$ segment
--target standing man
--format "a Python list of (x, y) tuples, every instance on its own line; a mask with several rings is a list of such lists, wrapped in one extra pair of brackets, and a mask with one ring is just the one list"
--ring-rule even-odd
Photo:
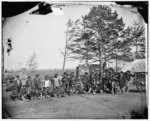
[(125, 91), (128, 92), (129, 90), (128, 89), (131, 77), (131, 74), (129, 70), (127, 71), (126, 72), (126, 78)]
[(70, 87), (74, 86), (76, 81), (73, 71), (70, 75), (70, 82), (69, 83)]
[(32, 88), (33, 87), (33, 83), (31, 79), (31, 76), (28, 76), (28, 78), (26, 82), (26, 87), (28, 88)]
[(31, 76), (28, 76), (28, 78), (26, 82), (27, 94), (30, 99), (31, 95), (31, 94), (34, 87), (33, 82), (31, 79)]
[(54, 93), (55, 96), (60, 97), (60, 82), (58, 77), (58, 73), (57, 75), (56, 73), (53, 79), (54, 83), (54, 92), (55, 94)]
[(62, 83), (64, 84), (62, 84), (65, 90), (66, 90), (66, 89), (69, 85), (69, 80), (68, 75), (65, 71), (62, 79)]
[(44, 88), (50, 87), (51, 83), (48, 77), (48, 75), (46, 75), (44, 80), (42, 81), (43, 87)]
[(60, 82), (58, 77), (58, 73), (57, 75), (56, 73), (53, 79), (54, 79), (54, 87), (59, 88), (60, 86)]
[(34, 79), (34, 87), (36, 94), (36, 96), (39, 96), (40, 94), (41, 85), (41, 81), (39, 76), (38, 73)]
[(85, 72), (84, 79), (83, 78), (84, 87), (85, 91), (88, 91), (88, 87), (87, 84), (89, 81), (89, 76), (88, 72)]
[(121, 71), (120, 74), (120, 79), (119, 77), (120, 81), (119, 79), (120, 91), (124, 93), (125, 93), (126, 83), (126, 74)]
[(18, 99), (22, 99), (21, 98), (20, 92), (22, 87), (22, 83), (20, 79), (19, 80), (19, 75), (17, 75), (14, 83), (15, 89), (15, 94), (17, 95)]

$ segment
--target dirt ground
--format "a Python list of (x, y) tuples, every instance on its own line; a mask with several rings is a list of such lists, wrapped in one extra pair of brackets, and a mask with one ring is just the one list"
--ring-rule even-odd
[(53, 98), (36, 100), (26, 101), (11, 101), (9, 98), (10, 93), (6, 92), (3, 89), (3, 110), (4, 114), (7, 113), (7, 118), (11, 118), (20, 119), (20, 118), (25, 119), (23, 118), (38, 119), (40, 118), (45, 119), (49, 118), (58, 119), (109, 119), (114, 119), (131, 118), (131, 113), (133, 110), (140, 113), (145, 104), (145, 93), (131, 92), (122, 95), (104, 94), (106, 93), (100, 94), (94, 94), (96, 95), (91, 94), (77, 95), (70, 96), (59, 98)]

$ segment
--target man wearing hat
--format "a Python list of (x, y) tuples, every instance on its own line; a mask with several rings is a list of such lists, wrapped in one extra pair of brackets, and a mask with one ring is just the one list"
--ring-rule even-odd
[(39, 96), (41, 87), (41, 81), (38, 74), (37, 74), (35, 78), (34, 79), (33, 83), (36, 94), (36, 96)]
[(33, 82), (31, 78), (31, 76), (28, 76), (26, 83), (26, 85), (25, 85), (27, 90), (27, 94), (31, 96), (32, 92), (34, 87)]
[(19, 75), (17, 75), (14, 82), (15, 90), (14, 91), (16, 96), (17, 94), (18, 99), (22, 99), (21, 98), (20, 92), (22, 87), (22, 83), (20, 79), (19, 80)]

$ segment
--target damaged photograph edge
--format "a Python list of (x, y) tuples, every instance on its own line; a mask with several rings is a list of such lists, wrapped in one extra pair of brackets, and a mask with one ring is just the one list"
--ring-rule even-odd
[[(1, 1), (1, 28), (0, 26), (1, 30), (1, 62), (1, 82), (0, 86), (1, 91), (0, 93), (2, 97), (1, 98), (1, 119), (59, 119), (91, 119), (101, 119), (101, 120), (105, 119), (105, 120), (109, 119), (113, 120), (117, 119), (121, 120), (122, 119), (148, 119), (149, 117), (149, 80), (148, 82), (149, 78), (149, 1), (117, 1), (113, 0), (113, 1), (96, 1), (98, 0), (92, 1), (88, 0), (84, 1), (72, 1), (68, 0), (50, 1), (49, 0), (43, 1), (28, 0), (22, 1), (18, 1), (20, 0), (13, 1), (9, 0), (8, 2), (13, 2), (23, 3), (24, 1), (24, 5), (22, 4), (19, 5), (23, 7), (21, 8), (13, 7), (15, 6), (14, 4), (11, 8), (9, 3), (9, 5), (7, 4), (4, 8), (3, 5), (8, 1)], [(7, 43), (4, 43), (3, 38), (4, 35), (3, 26), (5, 19), (10, 17), (10, 18), (27, 11), (37, 6), (38, 4), (39, 8), (38, 9), (34, 9), (34, 11), (30, 12), (30, 14), (34, 14), (36, 17), (36, 15), (40, 15), (44, 16), (49, 14), (52, 13), (54, 14), (53, 9), (50, 7), (53, 6), (56, 4), (59, 6), (59, 4), (66, 6), (71, 4), (82, 5), (86, 5), (90, 4), (91, 6), (92, 2), (94, 7), (95, 4), (94, 3), (98, 3), (97, 2), (99, 3), (95, 6), (99, 5), (101, 5), (101, 3), (114, 2), (115, 2), (115, 4), (122, 6), (124, 5), (127, 6), (135, 7), (139, 13), (142, 17), (145, 23), (147, 28), (144, 28), (144, 30), (146, 29), (145, 33), (146, 37), (145, 49), (146, 52), (144, 53), (146, 57), (144, 59), (146, 64), (144, 69), (145, 71), (146, 76), (143, 77), (146, 78), (146, 82), (144, 82), (145, 86), (145, 90), (144, 92), (140, 92), (141, 93), (142, 97), (144, 94), (144, 98), (146, 98), (144, 103), (145, 103), (147, 109), (146, 110), (146, 114), (143, 116), (138, 116), (142, 114), (135, 112), (137, 111), (132, 112), (135, 117), (133, 117), (129, 116), (128, 112), (122, 111), (120, 110), (121, 106), (116, 107), (116, 104), (109, 104), (111, 100), (113, 102), (111, 103), (116, 103), (113, 98), (114, 98), (112, 92), (111, 91), (111, 95), (109, 94), (107, 94), (108, 96), (106, 98), (105, 93), (100, 91), (100, 93), (102, 93), (102, 97), (98, 97), (97, 95), (101, 95), (101, 94), (97, 94), (93, 88), (93, 90), (88, 87), (89, 88), (87, 92), (86, 91), (86, 96), (84, 95), (85, 93), (77, 94), (71, 94), (71, 97), (69, 91), (69, 96), (64, 96), (62, 98), (56, 95), (52, 95), (54, 96), (53, 98), (47, 97), (42, 97), (42, 99), (33, 99), (31, 100), (35, 100), (35, 104), (39, 104), (40, 100), (42, 104), (44, 102), (46, 102), (47, 103), (51, 101), (52, 101), (55, 103), (59, 102), (55, 109), (54, 108), (54, 112), (50, 111), (51, 112), (53, 113), (52, 117), (49, 118), (48, 114), (44, 114), (46, 115), (46, 118), (45, 118), (41, 116), (40, 117), (40, 113), (37, 112), (37, 114), (39, 114), (38, 118), (35, 118), (37, 117), (30, 115), (29, 117), (27, 116), (28, 112), (24, 117), (26, 118), (22, 118), (18, 116), (14, 116), (14, 117), (10, 115), (9, 117), (9, 113), (7, 114), (7, 111), (5, 111), (3, 104), (5, 101), (3, 99), (3, 91), (6, 91), (3, 88), (3, 83), (5, 76), (4, 76), (7, 71), (8, 71), (5, 66), (5, 65), (9, 66), (10, 65), (6, 63), (8, 62), (12, 62), (10, 61), (5, 62), (5, 58), (4, 53), (5, 50), (8, 57), (9, 55), (14, 48), (12, 48), (11, 41), (12, 43), (12, 38), (7, 38)], [(72, 107), (71, 108), (67, 106), (68, 107), (64, 110), (66, 111), (63, 115), (63, 117), (61, 114), (57, 114), (57, 109), (58, 111), (61, 106), (61, 102), (66, 100), (70, 100), (69, 98), (72, 98), (70, 104), (73, 106), (72, 103), (76, 102), (72, 100), (76, 99), (76, 95), (80, 96), (80, 97), (84, 98), (85, 103), (88, 103), (85, 105), (90, 105), (90, 103), (95, 103), (102, 105), (102, 109), (101, 107), (102, 110), (106, 109), (103, 107), (107, 107), (106, 113), (107, 112), (109, 113), (108, 109), (112, 111), (109, 112), (115, 112), (117, 114), (123, 116), (120, 118), (118, 118), (118, 116), (111, 118), (111, 114), (107, 116), (109, 117), (108, 118), (102, 113), (102, 116), (97, 117), (96, 115), (95, 117), (93, 116), (97, 114), (96, 112), (95, 114), (91, 112), (92, 114), (83, 113), (83, 115), (74, 111), (74, 107)], [(45, 76), (42, 77), (43, 80), (40, 81), (42, 81), (50, 78), (53, 88), (55, 87), (56, 89), (57, 91), (57, 85), (56, 88), (54, 85), (56, 84), (55, 81), (56, 81), (57, 83), (57, 79), (55, 80), (55, 76), (58, 75), (57, 77), (62, 76), (61, 81), (62, 81), (65, 76), (67, 78), (66, 74), (67, 76), (68, 74), (71, 79), (70, 74), (72, 77), (71, 73), (72, 74), (76, 76), (73, 78), (77, 78), (79, 75), (77, 74), (80, 69), (87, 68), (82, 66), (82, 64), (78, 64), (75, 69), (73, 66), (71, 68), (65, 69), (65, 65), (63, 60), (63, 69), (60, 67), (55, 67), (57, 68), (51, 67), (52, 69), (48, 70), (51, 71), (56, 70), (56, 74), (55, 72), (52, 73), (51, 78), (46, 72)], [(34, 80), (36, 80), (36, 77), (41, 76), (38, 71), (34, 71), (39, 69), (37, 69), (37, 66), (40, 64), (39, 61), (36, 61), (35, 64), (35, 68), (33, 65), (33, 74), (29, 74), (30, 71), (31, 73), (32, 67), (30, 68), (28, 65), (29, 69), (27, 70), (29, 70), (26, 78), (28, 79), (32, 77), (34, 73), (35, 77)], [(23, 105), (23, 102), (25, 100), (25, 103), (28, 103), (27, 105), (32, 107), (31, 112), (35, 109), (34, 108), (35, 105), (29, 104), (33, 101), (27, 101), (26, 99), (23, 99), (23, 101), (18, 100), (14, 99), (16, 100), (12, 103), (12, 107), (14, 108), (17, 104), (18, 107), (17, 106), (18, 110), (20, 108), (19, 105)], [(100, 65), (100, 67), (96, 67), (97, 65), (95, 64), (90, 64), (93, 66), (87, 66), (92, 70), (94, 68), (99, 68), (103, 70), (102, 72), (100, 69), (100, 73), (105, 73), (103, 67), (104, 65), (102, 64), (104, 63), (98, 65), (98, 66)], [(27, 57), (29, 58), (28, 60), (32, 59), (32, 58), (36, 60), (38, 56), (36, 51), (35, 53), (33, 50), (33, 53), (29, 54), (31, 55)], [(89, 106), (89, 108), (83, 106), (84, 109), (89, 111), (86, 112), (89, 112), (93, 110), (95, 110), (99, 111), (99, 110), (98, 107), (93, 107)], [(132, 95), (131, 94), (127, 95), (125, 94), (121, 95), (117, 94), (120, 95), (115, 99), (121, 99), (123, 102), (125, 97), (126, 96), (131, 98)], [(15, 76), (13, 73), (14, 78), (13, 81), (17, 83), (17, 79), (20, 80), (20, 72), (18, 73), (15, 72)], [(39, 11), (40, 5), (48, 5), (48, 10), (46, 7), (46, 11)], [(68, 23), (66, 23), (66, 26), (72, 26), (70, 25), (74, 23), (70, 23), (75, 21), (74, 20), (69, 21), (69, 19), (68, 18)], [(21, 67), (24, 64), (20, 63), (19, 62), (17, 69), (15, 67), (15, 69), (13, 68), (12, 70), (19, 69), (19, 66)], [(84, 33), (81, 34), (83, 34), (82, 37), (85, 37), (87, 33), (88, 35), (89, 30), (87, 29), (88, 30)], [(115, 71), (115, 68), (113, 71), (114, 73), (118, 73), (122, 72), (122, 70), (117, 72), (117, 66)], [(59, 48), (60, 53), (64, 56), (64, 51), (63, 53), (62, 48)], [(85, 18), (85, 20), (88, 19), (84, 16), (88, 14), (84, 14), (81, 16)], [(103, 76), (104, 75), (100, 75), (100, 79), (102, 80)], [(20, 109), (20, 114), (25, 115), (22, 113), (25, 111), (21, 111)], [(122, 105), (123, 104), (118, 101), (118, 105)], [(41, 70), (44, 70), (44, 66), (42, 67), (41, 65)], [(78, 114), (76, 115), (74, 115), (70, 113), (74, 113), (74, 112)], [(26, 20), (26, 23), (30, 23), (30, 21)], [(85, 101), (88, 99), (88, 101), (92, 101), (89, 103)], [(34, 3), (32, 4), (26, 4), (29, 2)], [(109, 72), (110, 74), (112, 70), (110, 68)], [(21, 88), (26, 88), (26, 86), (22, 86)], [(79, 102), (82, 104), (83, 103), (84, 105), (84, 102), (83, 101)], [(22, 68), (20, 69), (22, 72), (24, 70), (21, 70), (21, 69), (26, 69), (25, 68)], [(88, 70), (89, 73), (89, 78), (90, 76), (90, 70)], [(24, 7), (25, 3), (28, 7)], [(66, 37), (67, 35), (67, 31), (65, 31)], [(136, 64), (137, 62), (134, 63), (134, 61), (129, 61)], [(131, 74), (134, 78), (135, 76), (136, 75)], [(81, 86), (83, 84), (79, 83), (77, 83)], [(80, 111), (80, 108), (78, 109), (75, 108), (75, 109)], [(90, 90), (91, 92), (92, 94), (89, 94), (90, 92), (88, 92)], [(138, 4), (139, 2), (144, 4)], [(80, 42), (82, 41), (78, 40), (76, 41)], [(76, 57), (73, 57), (73, 59), (76, 59)], [(94, 71), (91, 71), (91, 73), (94, 73)], [(86, 71), (85, 74), (85, 75), (88, 74)], [(55, 110), (57, 116), (55, 116)], [(3, 115), (8, 115), (6, 117)], [(10, 9), (10, 10), (7, 9), (10, 7)], [(81, 58), (84, 59), (85, 59), (85, 57)], [(43, 83), (46, 84), (46, 81)], [(11, 104), (8, 104), (9, 107)], [(138, 72), (137, 74), (136, 76), (138, 76)], [(138, 92), (136, 92), (134, 93), (140, 93)], [(60, 102), (58, 101), (60, 98)], [(132, 104), (126, 103), (130, 105)], [(54, 104), (50, 104), (48, 105), (52, 105)], [(51, 109), (49, 108), (49, 110), (53, 110)], [(79, 118), (78, 117), (77, 115), (79, 115)], [(85, 21), (84, 25), (86, 23)], [(102, 57), (101, 57), (101, 58), (105, 59)], [(47, 70), (49, 69), (47, 68), (46, 68)], [(60, 68), (61, 72), (59, 70)], [(95, 72), (96, 74), (98, 73), (96, 72)], [(142, 77), (141, 75), (140, 79)], [(58, 82), (61, 83), (63, 83), (62, 82)], [(80, 91), (76, 92), (79, 93), (79, 92)], [(109, 97), (108, 97), (109, 95), (111, 96)], [(126, 99), (125, 99), (126, 101), (128, 100)], [(5, 106), (7, 104), (6, 102)], [(61, 107), (64, 108), (64, 106)], [(89, 109), (90, 107), (91, 109), (91, 110)], [(62, 5), (62, 7), (61, 10), (63, 7)], [(116, 56), (117, 58), (117, 53)], [(68, 60), (71, 61), (73, 60)], [(107, 62), (106, 65), (107, 67)], [(127, 69), (126, 72), (128, 71)], [(112, 82), (111, 83), (113, 86)], [(11, 85), (12, 87), (12, 82)], [(137, 95), (139, 94), (134, 94)], [(76, 105), (78, 106), (77, 103)], [(30, 111), (30, 110), (26, 110), (29, 111)], [(35, 110), (34, 113), (36, 112)], [(90, 9), (91, 10), (92, 7)], [(75, 31), (74, 29), (73, 31)], [(90, 33), (92, 34), (94, 33)], [(77, 36), (76, 34), (75, 36)], [(92, 36), (94, 35), (90, 35)], [(52, 41), (51, 43), (53, 43)], [(5, 44), (5, 48), (4, 46)], [(98, 56), (100, 56), (99, 54)], [(12, 59), (14, 59), (13, 57)], [(27, 61), (26, 63), (28, 63)], [(61, 63), (60, 65), (62, 65)], [(20, 83), (19, 81), (18, 83)], [(7, 83), (6, 85), (8, 85)], [(131, 93), (133, 93), (132, 91)], [(94, 96), (95, 94), (95, 98)], [(66, 99), (64, 98), (66, 97)], [(137, 99), (139, 99), (138, 97)], [(18, 105), (17, 102), (18, 101)], [(64, 104), (66, 104), (65, 102)], [(61, 112), (60, 110), (59, 112)], [(57, 12), (56, 13), (57, 15)], [(144, 24), (143, 25), (144, 27)], [(79, 60), (79, 57), (78, 58)], [(117, 61), (116, 62), (117, 64)], [(126, 66), (127, 68), (127, 65)], [(59, 75), (60, 74), (62, 75)], [(142, 98), (141, 99), (142, 101)], [(131, 99), (130, 100), (131, 102)], [(138, 108), (138, 105), (137, 106)], [(103, 111), (100, 111), (101, 112)], [(113, 113), (112, 114), (113, 116)], [(85, 116), (86, 115), (88, 116)], [(127, 116), (124, 116), (125, 115)]]

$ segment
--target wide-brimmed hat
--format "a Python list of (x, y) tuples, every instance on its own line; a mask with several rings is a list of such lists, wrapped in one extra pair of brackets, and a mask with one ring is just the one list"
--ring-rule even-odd
[(31, 76), (28, 76), (28, 78), (31, 78)]
[(16, 75), (16, 78), (19, 78), (19, 75)]

